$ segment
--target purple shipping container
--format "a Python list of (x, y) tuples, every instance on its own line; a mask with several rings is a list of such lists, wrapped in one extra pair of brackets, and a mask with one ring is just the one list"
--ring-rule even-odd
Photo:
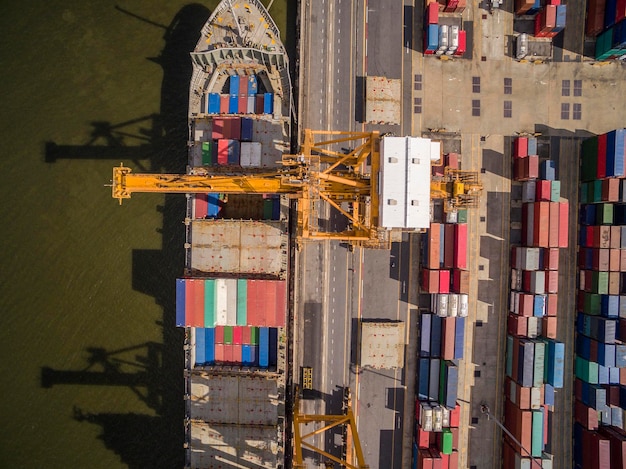
[(185, 327), (185, 304), (186, 306), (185, 294), (186, 288), (185, 283), (185, 279), (176, 279), (176, 327)]
[(431, 320), (431, 335), (430, 352), (430, 356), (433, 357), (439, 358), (441, 354), (442, 323), (442, 318), (436, 315), (432, 315)]
[(454, 354), (454, 359), (463, 359), (464, 355), (465, 319), (465, 317), (456, 317), (455, 339)]

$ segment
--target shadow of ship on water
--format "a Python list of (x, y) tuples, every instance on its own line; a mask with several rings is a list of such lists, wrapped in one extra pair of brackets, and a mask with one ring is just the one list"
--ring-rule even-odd
[[(132, 289), (153, 296), (163, 310), (163, 317), (158, 322), (163, 331), (163, 343), (148, 342), (122, 350), (110, 350), (100, 347), (89, 347), (86, 367), (81, 370), (55, 370), (44, 366), (41, 370), (41, 385), (45, 388), (61, 385), (121, 386), (130, 388), (156, 415), (132, 413), (90, 413), (88, 409), (73, 408), (73, 418), (102, 426), (100, 438), (129, 468), (168, 468), (184, 466), (184, 432), (183, 331), (175, 327), (175, 277), (183, 271), (184, 261), (181, 249), (185, 240), (180, 221), (185, 209), (185, 198), (168, 195), (157, 210), (163, 214), (161, 250), (133, 250)], [(200, 29), (211, 14), (203, 5), (192, 4), (184, 7), (178, 12), (169, 26), (159, 25), (116, 6), (119, 12), (164, 29), (164, 48), (158, 57), (149, 59), (163, 68), (160, 113), (141, 117), (119, 124), (103, 121), (90, 123), (92, 131), (85, 145), (69, 146), (47, 141), (44, 156), (46, 162), (53, 163), (60, 159), (104, 159), (132, 161), (140, 171), (185, 173), (186, 160), (188, 90), (192, 71), (190, 54), (198, 40)], [(126, 132), (125, 127), (145, 123), (146, 127), (133, 134)], [(138, 163), (148, 160), (147, 167)], [(128, 360), (128, 354), (135, 354), (133, 359)], [(130, 140), (138, 145), (126, 145)]]

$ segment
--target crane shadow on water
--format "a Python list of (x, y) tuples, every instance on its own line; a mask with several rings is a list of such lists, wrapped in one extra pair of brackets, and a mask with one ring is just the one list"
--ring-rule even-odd
[[(184, 467), (184, 386), (182, 375), (184, 366), (183, 331), (175, 327), (175, 277), (183, 271), (184, 261), (182, 254), (174, 254), (184, 245), (184, 232), (179, 221), (185, 209), (185, 198), (168, 195), (156, 210), (163, 214), (163, 225), (157, 229), (162, 235), (162, 249), (135, 249), (132, 254), (132, 289), (154, 297), (156, 303), (163, 308), (163, 316), (156, 321), (162, 328), (162, 344), (149, 341), (114, 351), (100, 345), (86, 348), (87, 356), (85, 368), (75, 370), (57, 370), (42, 365), (40, 378), (43, 389), (60, 385), (79, 386), (119, 386), (128, 388), (150, 409), (151, 413), (94, 413), (76, 406), (71, 410), (74, 420), (100, 425), (102, 432), (98, 438), (130, 468), (158, 467)], [(189, 53), (194, 47), (199, 37), (199, 31), (211, 13), (203, 5), (193, 4), (181, 8), (167, 28), (137, 15), (116, 7), (119, 12), (164, 29), (164, 48), (158, 57), (147, 59), (162, 67), (163, 77), (161, 92), (160, 113), (142, 116), (115, 124), (105, 120), (89, 123), (91, 129), (83, 145), (67, 145), (45, 142), (44, 159), (48, 164), (63, 159), (92, 159), (131, 160), (142, 170), (183, 173), (186, 159), (188, 88), (192, 71)], [(141, 331), (136, 332), (141, 343)]]

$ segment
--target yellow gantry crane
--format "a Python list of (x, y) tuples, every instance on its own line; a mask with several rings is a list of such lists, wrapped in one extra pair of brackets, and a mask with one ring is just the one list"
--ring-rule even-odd
[[(131, 169), (122, 165), (113, 169), (112, 196), (121, 202), (136, 192), (170, 193), (285, 194), (298, 199), (297, 210), (298, 239), (332, 239), (346, 241), (353, 245), (376, 248), (388, 248), (390, 244), (389, 231), (379, 225), (379, 210), (378, 175), (380, 168), (380, 133), (374, 132), (313, 131), (306, 129), (300, 151), (297, 155), (285, 154), (282, 158), (282, 166), (266, 173), (226, 174), (211, 172), (205, 168), (193, 168), (190, 174), (133, 174)], [(443, 177), (434, 177), (431, 183), (431, 199), (445, 199), (445, 211), (452, 211), (465, 207), (476, 207), (482, 188), (477, 172), (446, 168)], [(332, 231), (319, 225), (321, 201), (326, 202), (348, 219), (347, 229), (340, 231)], [(334, 150), (339, 144), (351, 147), (345, 152)]]

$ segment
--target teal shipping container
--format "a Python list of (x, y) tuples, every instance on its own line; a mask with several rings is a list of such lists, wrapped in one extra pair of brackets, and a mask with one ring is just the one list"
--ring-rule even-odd
[(580, 202), (581, 204), (585, 204), (589, 202), (588, 195), (588, 183), (581, 183), (580, 186)]
[(531, 448), (531, 453), (532, 457), (540, 457), (543, 449), (544, 431), (543, 427), (544, 421), (543, 411), (532, 411), (532, 425)]
[(216, 325), (215, 312), (215, 279), (206, 279), (205, 284), (204, 313), (205, 327), (213, 327)]
[(551, 202), (559, 202), (560, 198), (561, 186), (561, 181), (555, 180), (551, 182)]
[(244, 326), (247, 324), (247, 279), (238, 279), (237, 282), (237, 325)]
[(507, 335), (506, 344), (506, 375), (512, 378), (513, 357), (513, 353), (514, 339), (511, 335)]
[(215, 328), (204, 328), (205, 334), (205, 360), (207, 364), (213, 364), (215, 361)]
[(582, 358), (583, 357), (576, 356), (575, 364), (575, 368), (576, 376), (582, 380), (588, 383), (593, 384), (598, 384), (598, 376), (599, 372), (598, 363), (592, 361), (588, 361)]
[(602, 200), (602, 180), (595, 179), (592, 183), (591, 182), (593, 188), (592, 191), (592, 198), (591, 202), (596, 203), (601, 202)]

